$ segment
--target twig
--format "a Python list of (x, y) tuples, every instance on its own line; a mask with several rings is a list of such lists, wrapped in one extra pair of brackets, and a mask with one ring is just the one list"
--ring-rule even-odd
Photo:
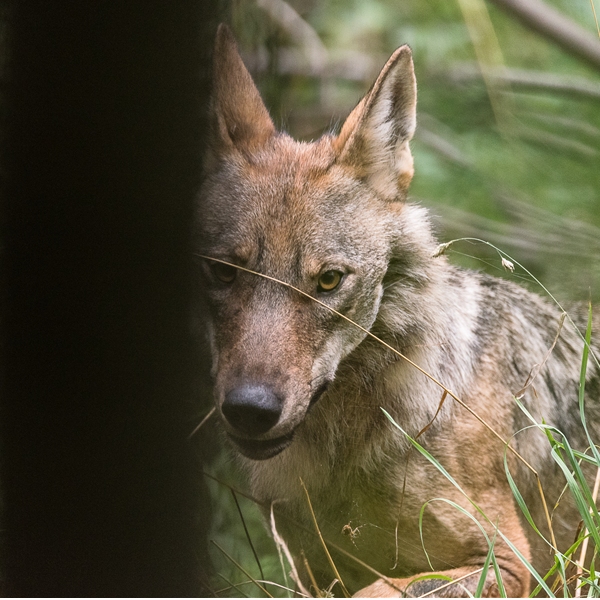
[(287, 578), (281, 552), (285, 554), (291, 569), (291, 577), (300, 590), (306, 597), (310, 597), (310, 594), (303, 584), (299, 575), (293, 559), (287, 545), (278, 533), (276, 526), (273, 503), (271, 504), (270, 517), (270, 524), (273, 537), (276, 544), (286, 583), (287, 585)]
[(328, 61), (328, 51), (315, 31), (296, 11), (293, 7), (283, 0), (256, 0), (256, 4), (269, 15), (269, 17), (279, 25), (302, 50), (310, 65), (311, 71), (318, 73), (322, 73), (327, 65)]
[[(345, 549), (331, 541), (327, 540), (329, 546), (379, 579), (381, 579), (393, 588), (400, 592), (402, 591), (396, 585), (393, 579), (383, 574)], [(236, 491), (236, 493), (254, 502), (257, 506), (261, 506), (266, 509), (270, 508), (270, 505), (239, 489), (211, 474), (203, 470), (203, 474), (207, 477), (218, 483)], [(277, 514), (290, 524), (306, 533), (316, 536), (314, 529), (310, 529), (295, 519), (286, 514), (283, 510)], [(441, 557), (435, 557), (438, 561), (445, 562)], [(447, 564), (451, 567), (457, 566), (448, 562)], [(271, 509), (276, 510), (272, 505)]]
[(600, 41), (585, 29), (574, 22), (556, 9), (546, 4), (541, 0), (491, 0), (492, 2), (516, 17), (523, 23), (538, 33), (554, 42), (568, 52), (600, 70)]
[(558, 329), (552, 344), (543, 359), (542, 362), (533, 366), (523, 387), (519, 391), (514, 394), (517, 399), (521, 399), (527, 390), (533, 383), (533, 382), (540, 372), (548, 360), (553, 351), (560, 336), (566, 315), (564, 312), (560, 316)]
[(248, 583), (255, 583), (251, 581), (245, 582), (239, 583), (241, 584), (236, 584), (232, 582), (221, 573), (216, 574), (223, 579), (229, 586), (228, 588), (224, 588), (220, 590), (216, 590), (214, 594), (218, 597), (221, 597), (217, 595), (223, 592), (230, 592), (233, 588), (240, 593), (244, 597), (248, 598), (249, 596), (242, 591), (238, 586)]
[(202, 420), (199, 425), (197, 425), (188, 437), (188, 439), (192, 438), (202, 427), (210, 418), (215, 412), (217, 408), (213, 407), (209, 412)]
[(590, 0), (590, 2), (595, 23), (598, 34), (599, 39), (600, 37), (600, 26), (596, 12), (594, 2), (594, 0)]
[(307, 572), (312, 585), (318, 598), (322, 598), (323, 594), (320, 588), (317, 583), (311, 568), (305, 555), (303, 549), (301, 552), (302, 558), (306, 572)]
[[(600, 85), (596, 82), (584, 77), (504, 67), (500, 69), (491, 68), (488, 72), (488, 76), (508, 84), (514, 88), (521, 88), (542, 91), (554, 92), (594, 99), (600, 98)], [(448, 72), (449, 79), (457, 83), (481, 77), (481, 72), (476, 63), (463, 62), (455, 64)]]
[(268, 597), (271, 598), (274, 597), (254, 578), (232, 557), (214, 540), (211, 540), (211, 543), (215, 546), (245, 575)]
[[(251, 580), (240, 582), (235, 584), (226, 579), (221, 573), (218, 573), (219, 576), (229, 583), (230, 587), (220, 589), (215, 591), (215, 595), (230, 591), (233, 589), (236, 589), (245, 596), (243, 597), (249, 597), (240, 589), (240, 586), (245, 585), (254, 585), (255, 582)], [(262, 583), (266, 585), (270, 585), (294, 594), (295, 596), (299, 596), (304, 597), (301, 593), (293, 589), (269, 580), (256, 580), (257, 582)]]
[(326, 554), (329, 563), (333, 571), (335, 576), (339, 582), (345, 597), (351, 597), (332, 558), (330, 553), (320, 531), (312, 505), (308, 491), (302, 479), (299, 480), (305, 492), (309, 508), (316, 531)]

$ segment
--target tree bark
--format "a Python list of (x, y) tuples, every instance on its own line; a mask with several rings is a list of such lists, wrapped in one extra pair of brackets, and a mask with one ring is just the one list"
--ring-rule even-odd
[(108, 2), (89, 0), (82, 2), (23, 1), (12, 4), (9, 30), (8, 127), (4, 150), (5, 192), (2, 210), (3, 237), (2, 276), (3, 309), (1, 451), (5, 512), (5, 596), (201, 596), (202, 514), (201, 470), (188, 439), (199, 412), (193, 389), (198, 358), (189, 327), (192, 281), (190, 226), (200, 174), (208, 85), (207, 59), (212, 43), (218, 2)]

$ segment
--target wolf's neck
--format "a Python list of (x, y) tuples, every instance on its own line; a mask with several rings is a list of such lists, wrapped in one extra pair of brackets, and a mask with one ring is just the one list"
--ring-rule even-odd
[[(382, 410), (386, 411), (407, 434), (414, 436), (436, 418), (429, 434), (433, 434), (452, 415), (453, 403), (449, 398), (436, 416), (445, 390), (436, 381), (460, 396), (464, 395), (473, 376), (473, 357), (468, 349), (476, 347), (474, 326), (477, 322), (479, 287), (475, 276), (457, 271), (444, 260), (429, 258), (428, 268), (420, 267), (416, 274), (409, 273), (407, 263), (403, 267), (406, 271), (397, 271), (396, 279), (387, 288), (372, 333), (386, 343), (368, 337), (340, 367), (331, 394), (322, 408), (337, 415), (339, 423), (330, 428), (330, 436), (336, 436), (345, 456), (354, 455), (358, 465), (366, 461), (372, 469), (373, 463), (390, 452), (397, 456), (408, 448), (409, 443), (399, 429), (392, 437), (385, 431), (392, 426)], [(362, 446), (349, 440), (365, 440)], [(361, 448), (359, 457), (356, 448)]]

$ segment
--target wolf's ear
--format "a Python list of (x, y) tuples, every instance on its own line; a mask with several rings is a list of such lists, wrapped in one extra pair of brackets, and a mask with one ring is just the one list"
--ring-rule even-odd
[(228, 154), (237, 150), (244, 152), (251, 151), (263, 144), (275, 133), (274, 125), (255, 85), (239, 54), (234, 36), (229, 28), (224, 24), (220, 24), (216, 34), (213, 63), (213, 86), (209, 112), (211, 132), (209, 142), (209, 150), (207, 158), (208, 168)]
[(338, 137), (334, 140), (334, 147), (338, 153), (338, 162), (349, 165), (358, 171), (359, 176), (366, 178), (376, 191), (385, 198), (391, 200), (404, 198), (413, 175), (413, 161), (409, 146), (409, 142), (413, 135), (416, 127), (416, 84), (411, 49), (406, 45), (397, 49), (388, 61), (371, 89), (347, 118)]

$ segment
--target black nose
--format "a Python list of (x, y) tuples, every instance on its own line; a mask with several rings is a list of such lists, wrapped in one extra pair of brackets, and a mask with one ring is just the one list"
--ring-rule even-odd
[(262, 385), (252, 385), (246, 384), (233, 389), (227, 393), (222, 407), (222, 411), (226, 419), (236, 430), (247, 435), (258, 435), (268, 432), (277, 422), (282, 412), (283, 402), (269, 387)]

